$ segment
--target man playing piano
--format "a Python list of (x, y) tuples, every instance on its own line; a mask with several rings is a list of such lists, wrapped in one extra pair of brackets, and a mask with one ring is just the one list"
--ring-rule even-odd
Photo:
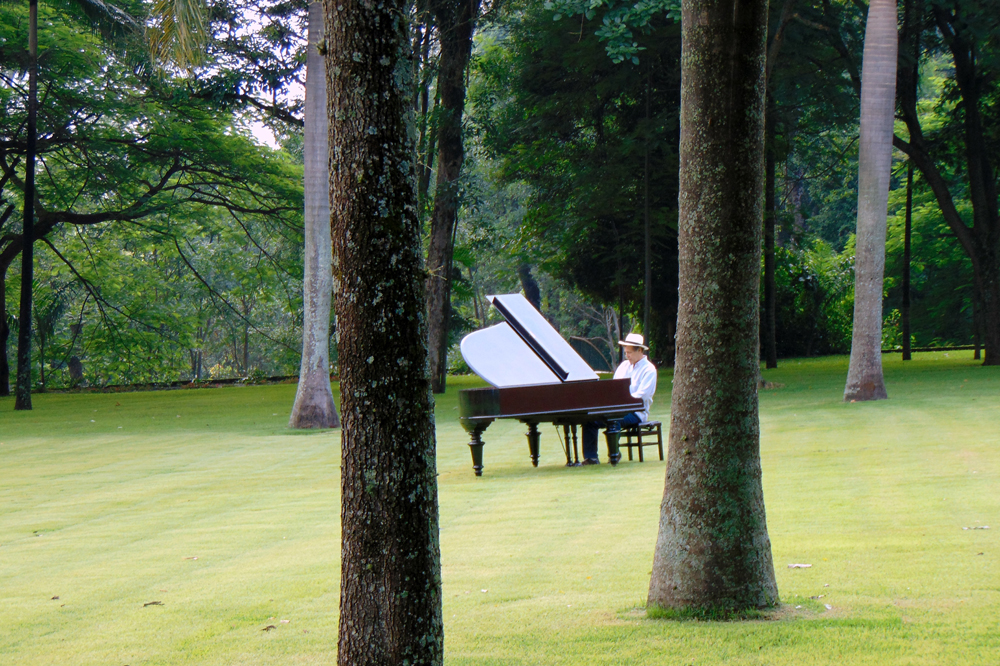
[(648, 348), (644, 343), (643, 335), (629, 332), (625, 340), (617, 343), (623, 347), (626, 358), (618, 367), (613, 375), (615, 379), (630, 378), (630, 395), (643, 401), (643, 410), (629, 413), (621, 420), (620, 425), (615, 421), (609, 426), (605, 421), (595, 421), (583, 425), (583, 465), (599, 464), (598, 451), (598, 435), (600, 428), (608, 426), (610, 431), (617, 431), (622, 426), (632, 426), (647, 420), (656, 388), (657, 380), (657, 370), (644, 353)]

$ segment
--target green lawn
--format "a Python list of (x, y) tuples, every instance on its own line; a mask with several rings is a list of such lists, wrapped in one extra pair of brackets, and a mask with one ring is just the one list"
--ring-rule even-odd
[[(912, 363), (885, 358), (890, 400), (872, 404), (841, 403), (847, 358), (787, 361), (764, 377), (783, 386), (760, 394), (765, 497), (782, 608), (763, 621), (717, 622), (646, 620), (644, 606), (665, 467), (657, 459), (566, 470), (551, 425), (543, 428), (541, 467), (531, 468), (521, 423), (496, 422), (486, 431), (485, 476), (474, 478), (465, 432), (457, 425), (456, 391), (473, 380), (456, 377), (437, 405), (446, 657), (447, 664), (993, 664), (1000, 660), (1000, 369), (979, 367), (968, 352), (918, 354)], [(33, 664), (335, 664), (339, 562), (339, 432), (301, 433), (286, 429), (294, 385), (137, 393), (35, 395), (33, 413), (13, 412), (13, 398), (0, 401), (0, 664)], [(653, 416), (668, 421), (670, 375), (663, 371)]]

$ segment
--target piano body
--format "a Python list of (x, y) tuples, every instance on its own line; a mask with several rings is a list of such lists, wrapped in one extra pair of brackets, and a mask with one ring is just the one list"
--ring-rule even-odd
[[(537, 468), (539, 456), (539, 423), (550, 422), (563, 427), (566, 439), (567, 466), (580, 464), (571, 459), (569, 441), (571, 430), (575, 449), (577, 425), (597, 420), (616, 420), (631, 412), (642, 409), (642, 401), (629, 394), (630, 379), (599, 380), (598, 376), (561, 336), (520, 293), (486, 297), (505, 317), (505, 322), (467, 335), (461, 342), (461, 353), (468, 366), (492, 387), (459, 390), (460, 423), (471, 436), (470, 446), (475, 474), (481, 477), (483, 468), (483, 433), (495, 419), (516, 418), (528, 426), (527, 437), (532, 464)], [(615, 465), (620, 459), (616, 438), (607, 438), (609, 460)]]

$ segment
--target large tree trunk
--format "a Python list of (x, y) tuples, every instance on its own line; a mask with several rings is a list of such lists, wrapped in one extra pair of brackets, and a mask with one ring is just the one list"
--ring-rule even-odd
[(18, 362), (15, 391), (15, 410), (32, 410), (31, 395), (31, 336), (33, 272), (34, 204), (35, 193), (34, 176), (36, 158), (37, 74), (38, 57), (37, 52), (37, 0), (29, 0), (29, 89), (27, 131), (27, 145), (25, 165), (24, 212), (22, 231), (23, 242), (21, 251), (22, 261), (17, 356)]
[(649, 605), (675, 609), (736, 610), (774, 606), (778, 599), (764, 508), (760, 466), (757, 385), (759, 370), (759, 298), (764, 132), (764, 64), (767, 0), (682, 0), (682, 76), (679, 223), (680, 298), (667, 473), (648, 600)]
[(329, 102), (335, 298), (342, 392), (342, 443), (341, 490), (342, 562), (338, 658), (340, 665), (440, 664), (444, 655), (433, 402), (428, 381), (422, 250), (414, 180), (413, 148), (408, 127), (412, 106), (405, 1), (371, 3), (358, 0), (324, 0), (328, 45), (326, 65)]
[(298, 386), (289, 424), (293, 428), (334, 428), (340, 425), (333, 398), (330, 380), (329, 349), (329, 333), (332, 287), (331, 263), (332, 259), (331, 238), (328, 124), (326, 112), (326, 78), (323, 59), (316, 47), (323, 34), (323, 9), (320, 0), (313, 0), (309, 6), (309, 13), (304, 140), (304, 193), (305, 203), (304, 294), (303, 345)]
[(464, 158), (462, 127), (465, 99), (465, 72), (470, 58), (473, 32), (480, 0), (431, 0), (430, 7), (435, 16), (440, 42), (438, 89), (440, 97), (438, 129), (438, 151), (435, 195), (431, 223), (427, 265), (428, 274), (426, 288), (431, 385), (435, 393), (445, 392), (446, 384), (446, 367), (450, 310), (451, 271), (458, 203), (458, 179)]
[(898, 36), (897, 31), (897, 13), (895, 0), (872, 0), (869, 6), (863, 53), (859, 157), (858, 206), (855, 265), (855, 299), (851, 355), (844, 395), (844, 401), (878, 400), (887, 398), (882, 370), (881, 353), (883, 284), (885, 257), (887, 203), (891, 168)]

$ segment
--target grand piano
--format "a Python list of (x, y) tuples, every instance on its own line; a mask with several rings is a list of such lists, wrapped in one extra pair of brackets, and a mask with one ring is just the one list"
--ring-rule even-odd
[[(642, 400), (631, 396), (629, 379), (599, 380), (598, 376), (583, 359), (520, 293), (486, 297), (504, 317), (505, 322), (469, 334), (461, 341), (461, 353), (468, 366), (492, 387), (459, 390), (460, 423), (471, 436), (470, 447), (476, 476), (481, 476), (483, 469), (483, 433), (495, 419), (516, 419), (529, 426), (526, 435), (532, 464), (537, 468), (539, 459), (540, 423), (549, 422), (562, 427), (567, 466), (579, 465), (576, 434), (578, 425), (597, 420), (615, 421), (643, 408)], [(616, 437), (607, 437), (608, 457), (613, 466), (620, 460)], [(571, 457), (570, 436), (574, 444)]]

